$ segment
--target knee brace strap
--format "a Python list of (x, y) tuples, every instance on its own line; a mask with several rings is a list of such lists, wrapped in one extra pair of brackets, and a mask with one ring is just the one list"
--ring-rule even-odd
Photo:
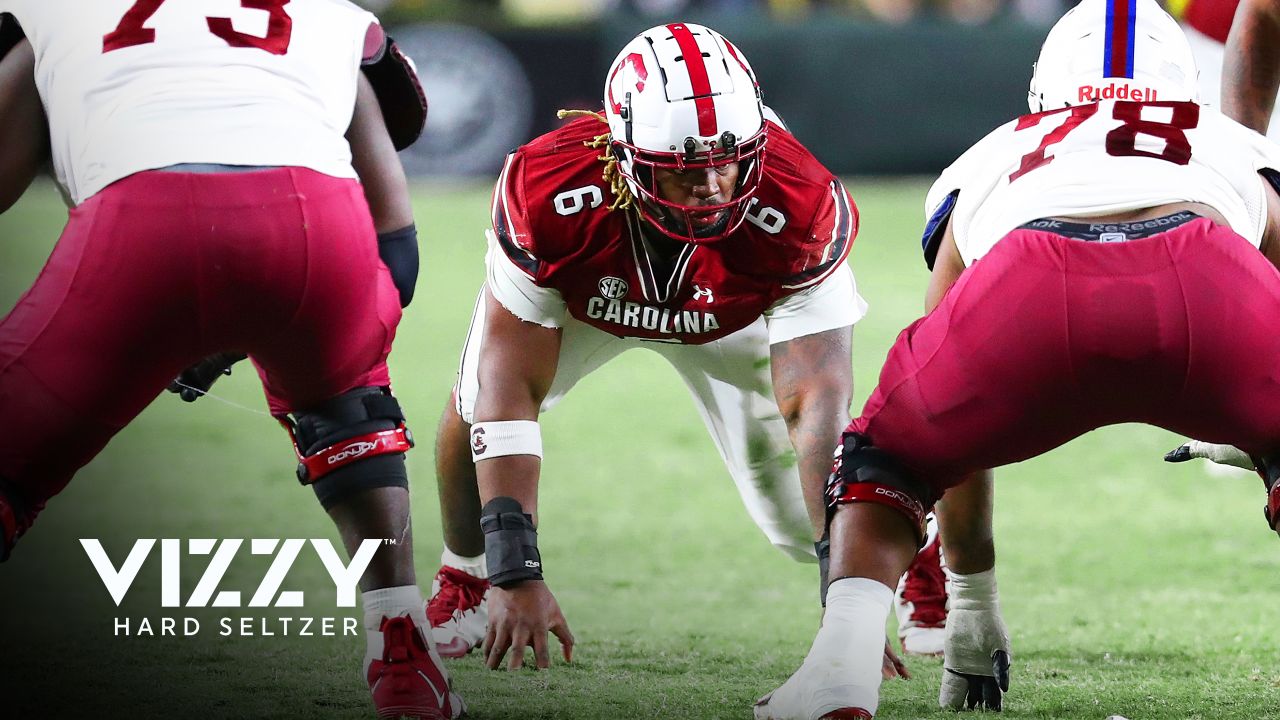
[(916, 529), (918, 541), (923, 542), (926, 516), (933, 504), (931, 497), (927, 503), (920, 498), (929, 497), (930, 493), (923, 492), (897, 460), (887, 453), (871, 445), (867, 437), (854, 433), (845, 433), (842, 437), (842, 445), (826, 487), (827, 521), (828, 525), (837, 506), (858, 502), (869, 502), (887, 506), (903, 514)]
[(402, 420), (397, 427), (390, 430), (372, 432), (345, 439), (307, 456), (298, 453), (299, 463), (297, 474), (300, 483), (305, 485), (314, 483), (334, 471), (359, 460), (368, 459), (382, 455), (406, 452), (413, 447), (412, 436)]
[(406, 453), (414, 444), (399, 405), (393, 396), (379, 388), (360, 388), (333, 399), (314, 411), (297, 414), (296, 418), (278, 418), (293, 440), (299, 462), (297, 473), (299, 482), (304, 485), (315, 483), (334, 471), (358, 461), (385, 455)]

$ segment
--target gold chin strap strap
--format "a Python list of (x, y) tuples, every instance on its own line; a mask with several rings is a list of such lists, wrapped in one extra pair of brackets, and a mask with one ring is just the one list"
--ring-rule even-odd
[[(631, 209), (635, 206), (635, 199), (625, 179), (619, 171), (617, 157), (608, 149), (611, 138), (611, 134), (607, 132), (583, 143), (586, 147), (598, 149), (604, 148), (604, 153), (597, 158), (606, 164), (601, 177), (610, 188), (615, 200), (609, 205), (608, 211)], [(584, 110), (561, 109), (557, 113), (558, 118), (592, 117), (607, 125), (607, 119), (599, 112)]]

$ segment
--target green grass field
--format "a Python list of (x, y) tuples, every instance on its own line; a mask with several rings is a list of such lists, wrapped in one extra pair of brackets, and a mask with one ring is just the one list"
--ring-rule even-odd
[[(768, 545), (747, 517), (678, 377), (653, 355), (637, 351), (589, 378), (543, 422), (545, 443), (540, 532), (548, 578), (579, 641), (574, 664), (542, 672), (488, 672), (476, 654), (448, 665), (475, 718), (582, 720), (608, 718), (750, 718), (750, 704), (798, 667), (818, 622), (816, 569), (793, 563)], [(266, 415), (254, 374), (240, 368), (214, 392), (250, 410), (207, 399), (192, 406), (163, 395), (52, 503), (0, 573), (0, 717), (372, 718), (365, 683), (357, 676), (364, 640), (348, 637), (219, 637), (217, 618), (245, 611), (162, 609), (158, 556), (151, 557), (120, 608), (115, 607), (76, 539), (98, 537), (118, 564), (137, 538), (337, 538), (312, 495), (294, 482), (292, 453), (284, 433)], [(1178, 439), (1159, 430), (1126, 425), (1091, 434), (1054, 453), (998, 473), (997, 528), (1002, 599), (1014, 642), (1013, 686), (1004, 715), (1014, 718), (1280, 719), (1280, 545), (1262, 522), (1260, 484), (1251, 475), (1216, 476), (1196, 465), (1168, 466), (1159, 459)], [(417, 298), (405, 316), (392, 360), (396, 389), (421, 439), (427, 439), (446, 400), (482, 269), (488, 189), (423, 186), (416, 193), (425, 268)], [(924, 183), (853, 179), (864, 223), (851, 259), (872, 312), (854, 333), (857, 399), (864, 400), (896, 332), (920, 313), (926, 276), (916, 242)], [(9, 308), (37, 273), (65, 216), (51, 188), (41, 188), (0, 219), (0, 308)], [(430, 442), (422, 442), (410, 456), (420, 584), (428, 586), (441, 548)], [(915, 679), (886, 684), (879, 717), (889, 720), (951, 716), (935, 707), (940, 661), (909, 660)], [(307, 610), (270, 609), (269, 615), (358, 616), (357, 610), (335, 610), (331, 583), (311, 551), (304, 551), (284, 587), (307, 592)], [(189, 615), (203, 620), (196, 637), (115, 637), (114, 619)], [(268, 560), (246, 555), (235, 561), (221, 587), (253, 593)], [(186, 556), (182, 595), (189, 594), (208, 559)]]

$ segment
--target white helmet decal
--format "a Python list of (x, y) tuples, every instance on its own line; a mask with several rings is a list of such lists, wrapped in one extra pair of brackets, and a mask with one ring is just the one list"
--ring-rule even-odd
[(1112, 99), (1142, 101), (1198, 101), (1198, 71), (1188, 42), (1181, 28), (1154, 0), (1084, 0), (1063, 16), (1048, 33), (1033, 71), (1028, 98), (1030, 110), (1036, 112)]
[[(748, 203), (758, 187), (767, 132), (757, 80), (741, 52), (722, 36), (709, 28), (689, 23), (674, 23), (651, 28), (627, 43), (611, 66), (604, 87), (605, 116), (610, 129), (610, 144), (628, 188), (637, 198), (636, 206), (642, 216), (663, 233), (686, 242), (701, 243), (721, 239), (742, 224)], [(713, 167), (739, 162), (738, 186), (729, 202), (697, 207), (675, 204), (661, 197), (655, 182), (655, 169), (681, 170)], [(712, 230), (694, 231), (691, 217), (723, 215)]]

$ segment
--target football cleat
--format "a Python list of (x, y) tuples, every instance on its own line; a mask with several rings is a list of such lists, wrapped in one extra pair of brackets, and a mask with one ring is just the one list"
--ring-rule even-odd
[(381, 657), (373, 659), (368, 669), (367, 678), (378, 717), (388, 719), (406, 717), (412, 720), (452, 720), (461, 716), (465, 711), (465, 706), (460, 696), (453, 692), (441, 661), (431, 653), (423, 633), (407, 615), (393, 618), (383, 618), (380, 625), (384, 643)]
[[(859, 706), (857, 698), (866, 696), (867, 689), (861, 686), (843, 685), (830, 685), (834, 680), (830, 673), (812, 672), (807, 666), (803, 666), (780, 687), (757, 701), (753, 709), (754, 720), (871, 720), (873, 713)], [(819, 683), (827, 683), (826, 687), (818, 687)]]
[(943, 655), (948, 598), (945, 573), (942, 568), (940, 545), (935, 524), (931, 522), (926, 546), (919, 552), (898, 584), (894, 599), (895, 611), (898, 623), (898, 634), (904, 654), (935, 656)]
[(442, 566), (433, 582), (432, 596), (426, 605), (426, 613), (431, 626), (432, 639), (439, 654), (447, 658), (462, 658), (482, 642), (487, 632), (487, 600), (490, 584), (488, 580), (475, 577), (459, 569)]

